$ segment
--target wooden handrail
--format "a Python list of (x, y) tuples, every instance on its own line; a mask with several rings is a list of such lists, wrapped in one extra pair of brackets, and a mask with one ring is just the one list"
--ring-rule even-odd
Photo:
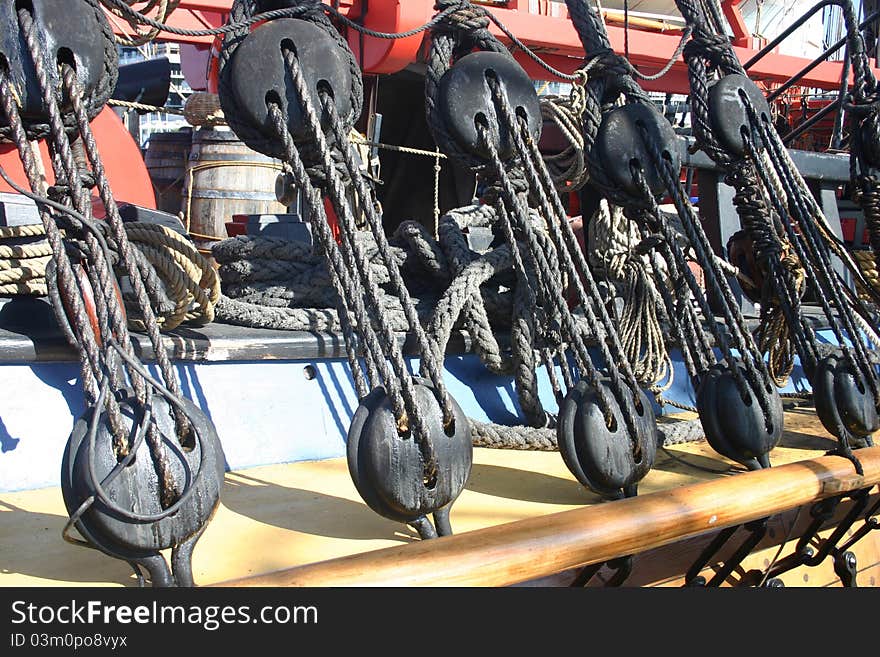
[(762, 518), (843, 493), (865, 488), (880, 482), (880, 446), (860, 450), (856, 453), (864, 469), (863, 477), (857, 474), (851, 461), (838, 456), (826, 456), (754, 472), (747, 472), (706, 482), (636, 497), (509, 523), (442, 538), (368, 552), (217, 584), (217, 586), (504, 586), (544, 577), (581, 565), (602, 562), (622, 555), (635, 554), (726, 527)]

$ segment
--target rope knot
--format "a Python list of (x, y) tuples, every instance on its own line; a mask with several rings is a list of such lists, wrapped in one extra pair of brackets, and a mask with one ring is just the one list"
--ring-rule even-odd
[(601, 77), (616, 80), (623, 76), (631, 76), (634, 70), (631, 64), (624, 56), (620, 55), (610, 48), (609, 48), (585, 55), (586, 65), (582, 68), (589, 76), (589, 78), (594, 79)]
[(490, 21), (486, 10), (482, 7), (472, 5), (469, 0), (438, 0), (435, 5), (435, 10), (443, 12), (451, 9), (455, 9), (436, 26), (434, 30), (446, 32), (461, 32), (473, 35), (488, 30)]
[[(529, 184), (522, 169), (518, 167), (509, 170), (509, 182), (514, 193), (519, 194), (529, 192), (530, 188)], [(500, 181), (496, 180), (488, 183), (480, 200), (483, 204), (490, 205), (494, 205), (502, 195), (502, 186)]]
[(700, 30), (695, 30), (683, 51), (683, 57), (685, 61), (689, 61), (694, 58), (701, 57), (706, 59), (716, 64), (720, 63), (724, 59), (725, 55), (729, 55), (730, 43), (729, 39), (726, 35), (711, 33)]

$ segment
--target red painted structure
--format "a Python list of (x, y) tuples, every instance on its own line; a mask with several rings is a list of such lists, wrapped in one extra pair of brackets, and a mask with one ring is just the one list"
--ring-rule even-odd
[[(546, 3), (537, 3), (544, 13), (530, 13), (528, 0), (499, 0), (485, 3), (496, 17), (525, 44), (557, 69), (570, 73), (581, 65), (583, 56), (582, 46), (563, 6), (557, 5), (559, 16), (548, 15)], [(112, 111), (107, 110), (94, 122), (99, 144), (107, 145), (102, 149), (115, 194), (121, 200), (155, 208), (148, 176), (137, 146)], [(384, 32), (403, 32), (425, 24), (434, 14), (434, 0), (335, 0), (334, 4), (350, 18), (374, 30)], [(400, 71), (423, 58), (425, 33), (405, 39), (391, 40), (363, 37), (351, 29), (347, 37), (366, 74), (388, 74)], [(629, 56), (632, 63), (646, 74), (654, 73), (668, 62), (680, 42), (680, 31), (657, 32), (631, 28), (629, 34)], [(182, 0), (168, 21), (174, 26), (194, 30), (213, 28), (224, 24), (233, 0)], [(750, 77), (771, 86), (785, 81), (803, 68), (807, 59), (770, 53), (749, 69)], [(738, 8), (741, 0), (722, 0), (722, 7), (733, 31), (733, 44), (741, 61), (747, 61), (760, 47), (749, 34)], [(640, 81), (645, 90), (687, 94), (689, 90), (686, 66), (680, 58), (666, 74), (656, 81)], [(823, 62), (801, 79), (800, 86), (836, 90), (839, 86), (841, 62)], [(0, 145), (0, 163), (18, 179), (23, 180), (17, 156), (8, 146)], [(533, 79), (553, 79), (551, 75), (518, 51), (516, 57)], [(183, 37), (159, 34), (163, 38), (208, 49), (214, 42), (214, 37)], [(621, 26), (609, 24), (608, 31), (612, 46), (623, 53), (625, 32)], [(128, 33), (131, 29), (123, 19), (107, 14), (118, 33)], [(491, 30), (504, 42), (508, 38), (493, 24)], [(880, 69), (874, 74), (880, 78)]]
[[(151, 182), (140, 149), (113, 110), (105, 108), (91, 124), (96, 137), (111, 187), (117, 200), (149, 208), (155, 208), (155, 198)], [(15, 145), (0, 143), (0, 163), (13, 180), (28, 190), (28, 184)], [(45, 142), (39, 142), (40, 150), (49, 185), (54, 183), (51, 162)], [(14, 191), (0, 178), (0, 191), (9, 192)], [(96, 216), (103, 216), (103, 208), (96, 208)]]
[[(570, 73), (582, 64), (583, 49), (563, 6), (560, 16), (547, 15), (545, 3), (537, 3), (544, 13), (530, 13), (528, 0), (500, 0), (484, 3), (496, 17), (524, 43), (557, 69)], [(337, 0), (339, 11), (377, 32), (403, 32), (424, 24), (434, 15), (433, 0)], [(386, 40), (359, 36), (353, 29), (349, 35), (350, 44), (367, 74), (385, 74), (397, 72), (418, 61), (426, 35), (422, 34), (406, 39)], [(681, 36), (678, 31), (654, 32), (631, 28), (629, 35), (629, 56), (634, 65), (647, 74), (654, 73), (666, 64), (679, 44)], [(201, 29), (222, 25), (233, 0), (182, 0), (178, 9), (171, 16), (170, 23), (180, 28)], [(770, 54), (748, 71), (754, 80), (780, 84), (800, 71), (808, 61), (798, 57)], [(722, 8), (733, 30), (733, 43), (738, 56), (744, 62), (757, 52), (759, 46), (751, 36), (739, 11), (740, 0), (722, 0)], [(640, 81), (645, 89), (685, 94), (689, 92), (685, 63), (679, 59), (668, 73), (656, 81)], [(803, 78), (802, 86), (833, 90), (839, 88), (841, 62), (824, 62)], [(547, 79), (553, 77), (521, 53), (516, 53), (517, 58), (534, 79)], [(619, 52), (624, 51), (624, 28), (610, 23), (607, 29), (613, 47)], [(211, 37), (175, 37), (176, 42), (209, 45), (214, 41)], [(504, 42), (509, 40), (492, 24), (491, 30)], [(120, 29), (128, 28), (124, 21), (115, 18), (114, 25)], [(369, 9), (364, 16), (365, 3)]]

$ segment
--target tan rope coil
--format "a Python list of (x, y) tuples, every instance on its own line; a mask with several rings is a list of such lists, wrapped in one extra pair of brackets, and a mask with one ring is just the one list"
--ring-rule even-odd
[(165, 285), (167, 294), (177, 303), (175, 309), (171, 314), (158, 317), (162, 330), (170, 330), (177, 327), (184, 321), (199, 323), (211, 323), (214, 319), (214, 307), (220, 297), (220, 280), (211, 262), (201, 254), (187, 238), (167, 227), (156, 224), (135, 222), (126, 224), (126, 231), (131, 242), (140, 250), (155, 269)]
[[(856, 250), (851, 253), (863, 274), (867, 282), (876, 289), (880, 289), (880, 273), (877, 269), (873, 251), (869, 249), (864, 250)], [(858, 280), (856, 283), (860, 298), (867, 301), (872, 300), (864, 286)]]
[[(125, 225), (129, 239), (157, 272), (168, 296), (175, 304), (174, 311), (158, 316), (162, 330), (171, 330), (185, 321), (202, 324), (214, 321), (214, 307), (220, 297), (220, 279), (210, 259), (205, 258), (187, 238), (171, 229), (157, 224), (134, 222)], [(46, 267), (51, 258), (50, 246), (45, 242), (25, 243), (4, 243), (5, 240), (44, 236), (43, 225), (0, 227), (0, 295), (30, 295), (45, 296), (47, 292), (45, 276)], [(143, 328), (139, 320), (131, 318), (132, 328)]]
[(45, 278), (45, 268), (51, 256), (51, 249), (45, 241), (20, 243), (22, 239), (41, 237), (45, 235), (42, 224), (32, 225), (0, 226), (0, 295), (32, 295), (41, 296), (47, 293)]

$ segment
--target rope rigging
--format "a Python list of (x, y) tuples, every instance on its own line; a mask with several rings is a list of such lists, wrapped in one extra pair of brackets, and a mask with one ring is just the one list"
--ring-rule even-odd
[[(689, 69), (694, 133), (700, 148), (727, 171), (727, 182), (737, 190), (733, 199), (744, 228), (752, 241), (764, 285), (761, 292), (763, 326), (759, 340), (783, 375), (791, 369), (795, 352), (812, 384), (817, 412), (825, 427), (840, 440), (840, 452), (858, 464), (850, 448), (871, 442), (870, 435), (879, 428), (877, 375), (861, 325), (871, 317), (855, 318), (866, 310), (851, 291), (847, 292), (831, 262), (824, 216), (791, 159), (772, 123), (764, 96), (748, 78), (722, 30), (716, 24), (720, 10), (712, 0), (704, 3), (709, 11), (688, 0), (677, 1), (680, 10), (695, 32), (684, 53)], [(804, 318), (802, 297), (807, 293), (818, 303), (839, 347), (830, 355), (821, 354), (813, 327)], [(866, 86), (860, 54), (858, 30), (849, 36), (857, 89)], [(842, 2), (845, 17), (853, 11), (848, 2)]]
[[(339, 322), (360, 403), (349, 432), (349, 467), (356, 486), (369, 505), (380, 514), (413, 525), (425, 539), (450, 532), (448, 514), (470, 471), (472, 445), (468, 420), (446, 390), (434, 342), (425, 332), (392, 253), (373, 194), (359, 168), (349, 132), (361, 109), (363, 92), (360, 71), (346, 43), (323, 12), (320, 3), (308, 2), (298, 5), (306, 10), (299, 20), (280, 18), (251, 31), (232, 32), (225, 38), (221, 60), (221, 101), (225, 115), (239, 137), (255, 149), (285, 161), (303, 198), (317, 248), (323, 254), (336, 294)], [(360, 242), (354, 236), (357, 232), (353, 205), (363, 211), (389, 281), (389, 287), (401, 306), (408, 332), (414, 336), (421, 358), (422, 378), (411, 375), (393, 328), (382, 310), (381, 295)], [(249, 80), (242, 70), (256, 57), (264, 73), (257, 83), (270, 87), (254, 95), (239, 85)], [(235, 1), (229, 19), (237, 22), (254, 14), (259, 6), (255, 1)], [(338, 243), (331, 231), (322, 197), (328, 198), (339, 226)], [(398, 470), (389, 474), (382, 464), (388, 459), (398, 464)], [(358, 358), (357, 346), (364, 346), (364, 366)], [(341, 56), (326, 64), (327, 51)], [(320, 67), (334, 66), (328, 75)], [(266, 71), (267, 64), (278, 66), (274, 71)], [(435, 526), (426, 518), (434, 513)]]
[[(482, 201), (495, 207), (495, 233), (509, 247), (518, 283), (536, 317), (513, 328), (542, 350), (529, 333), (532, 326), (554, 326), (553, 346), (560, 361), (564, 391), (551, 367), (546, 368), (561, 407), (558, 429), (560, 447), (568, 465), (582, 483), (609, 496), (634, 493), (637, 482), (650, 468), (655, 448), (653, 415), (624, 354), (615, 329), (556, 192), (552, 177), (538, 149), (540, 113), (531, 83), (500, 43), (487, 30), (489, 22), (485, 9), (465, 3), (438, 2), (435, 7), (440, 12), (457, 3), (461, 8), (433, 30), (426, 80), (426, 108), (428, 123), (439, 147), (458, 163), (478, 172), (490, 193)], [(595, 445), (617, 450), (624, 464), (618, 468), (587, 452)], [(587, 347), (585, 327), (593, 338), (608, 375), (602, 375)], [(574, 294), (580, 319), (576, 318), (559, 291), (567, 288)], [(597, 430), (592, 446), (582, 444), (586, 427)], [(518, 389), (525, 387), (519, 371), (533, 372), (531, 362), (517, 368)], [(531, 220), (536, 211), (539, 222)]]
[[(47, 291), (60, 326), (79, 354), (87, 411), (74, 427), (64, 455), (62, 490), (70, 518), (63, 535), (69, 541), (90, 546), (130, 563), (140, 578), (140, 566), (149, 570), (153, 586), (192, 585), (191, 552), (218, 502), (224, 459), (213, 425), (199, 409), (181, 396), (180, 387), (163, 346), (145, 282), (143, 261), (135, 256), (107, 180), (90, 124), (115, 84), (117, 61), (113, 38), (97, 0), (88, 0), (64, 7), (67, 24), (62, 31), (49, 19), (63, 10), (52, 0), (34, 0), (28, 8), (3, 3), (4, 24), (17, 25), (19, 30), (0, 39), (0, 98), (3, 118), (0, 135), (15, 144), (32, 192), (24, 194), (36, 202), (52, 258), (46, 268)], [(148, 374), (133, 350), (116, 271), (130, 284), (157, 359), (163, 383)], [(46, 137), (57, 183), (48, 188), (41, 171), (34, 140)], [(104, 222), (94, 221), (89, 189), (95, 187), (108, 215)], [(83, 46), (78, 35), (96, 35), (101, 37)], [(67, 534), (74, 525), (86, 541), (72, 538)], [(172, 548), (171, 568), (159, 551)], [(27, 80), (24, 93), (15, 87), (18, 80)], [(75, 60), (64, 52), (77, 52)]]
[[(678, 0), (688, 24), (678, 49), (688, 61), (696, 141), (725, 170), (757, 267), (746, 275), (716, 255), (681, 181), (671, 128), (635, 79), (647, 77), (611, 49), (601, 14), (583, 0), (566, 0), (585, 51), (584, 67), (566, 77), (531, 52), (484, 7), (465, 0), (437, 0), (433, 19), (407, 33), (360, 32), (386, 39), (430, 33), (425, 92), (426, 115), (437, 151), (393, 147), (477, 174), (474, 202), (441, 215), (437, 187), (433, 226), (406, 220), (386, 235), (383, 212), (359, 146), (380, 145), (353, 132), (365, 95), (361, 70), (339, 28), (356, 24), (319, 0), (291, 0), (284, 9), (263, 12), (264, 0), (234, 0), (227, 26), (190, 33), (224, 35), (220, 61), (220, 98), (225, 119), (247, 146), (284, 162), (284, 174), (300, 196), (310, 242), (247, 236), (218, 241), (212, 248), (217, 270), (184, 237), (153, 224), (122, 224), (89, 123), (115, 79), (115, 54), (101, 4), (132, 24), (136, 40), (150, 40), (163, 30), (178, 0), (82, 0), (69, 13), (71, 31), (90, 35), (89, 47), (41, 20), (60, 0), (0, 4), (0, 18), (19, 29), (0, 38), (0, 136), (17, 147), (31, 192), (0, 176), (38, 205), (41, 226), (0, 230), (0, 292), (48, 295), (64, 335), (78, 351), (88, 412), (77, 422), (66, 449), (61, 485), (69, 515), (64, 538), (130, 562), (142, 584), (145, 567), (154, 586), (192, 585), (191, 553), (218, 503), (225, 459), (214, 426), (185, 397), (159, 333), (187, 321), (340, 333), (358, 404), (347, 435), (348, 468), (359, 494), (377, 514), (413, 526), (424, 540), (452, 533), (450, 510), (470, 476), (474, 446), (559, 451), (577, 481), (608, 499), (634, 496), (662, 447), (706, 436), (714, 450), (752, 469), (767, 467), (783, 428), (781, 386), (799, 357), (810, 379), (818, 414), (860, 472), (852, 447), (870, 444), (880, 405), (872, 303), (878, 300), (877, 286), (857, 276), (864, 303), (833, 268), (836, 254), (850, 270), (855, 263), (835, 237), (777, 134), (762, 95), (754, 93), (726, 37), (720, 8), (711, 0)], [(447, 348), (460, 337), (490, 373), (515, 380), (518, 427), (466, 418), (443, 379)], [(880, 183), (873, 176), (880, 135), (876, 84), (854, 39), (856, 83), (846, 105), (853, 127), (853, 176), (858, 200), (880, 227)], [(833, 499), (798, 543), (798, 554), (750, 574), (763, 584), (790, 567), (834, 555), (836, 563), (862, 534), (842, 537), (868, 503), (861, 491), (858, 505), (813, 555), (802, 550), (842, 498)], [(646, 391), (662, 406), (673, 376), (671, 348), (678, 347), (696, 393), (697, 422), (658, 423)], [(573, 82), (571, 97), (539, 100), (534, 85), (510, 53), (518, 47), (547, 71)], [(706, 584), (720, 584), (765, 537), (767, 519), (746, 523), (747, 539)], [(761, 303), (761, 324), (752, 335), (726, 277), (748, 281)], [(583, 246), (560, 196), (580, 188), (599, 209), (586, 222)], [(538, 147), (544, 121), (557, 123), (569, 147), (550, 157)], [(131, 330), (146, 332), (159, 364), (152, 375), (136, 355)], [(822, 344), (803, 308), (817, 303), (838, 345)], [(710, 544), (687, 574), (690, 583), (734, 532), (731, 526)], [(33, 141), (47, 139), (56, 184), (47, 185)], [(631, 555), (609, 561), (617, 586), (630, 575)], [(539, 377), (549, 382), (559, 413), (539, 396)], [(92, 215), (92, 189), (108, 211), (104, 221)], [(586, 584), (603, 564), (583, 569), (574, 585)], [(492, 23), (509, 37), (510, 49), (490, 33)], [(160, 550), (172, 550), (170, 569)]]
[[(629, 74), (630, 64), (612, 50), (600, 15), (587, 1), (573, 0), (567, 3), (573, 22), (583, 44), (587, 60), (598, 60), (590, 72), (583, 123), (584, 146), (590, 160), (590, 186), (622, 210), (643, 239), (636, 250), (648, 253), (651, 273), (662, 301), (658, 308), (676, 343), (680, 346), (686, 366), (697, 393), (697, 407), (710, 444), (719, 452), (752, 468), (769, 467), (768, 454), (782, 435), (782, 404), (697, 216), (679, 182), (680, 165), (676, 159), (671, 126)], [(658, 195), (669, 194), (688, 245), (705, 276), (707, 292), (703, 291), (689, 265), (679, 234), (657, 204)], [(714, 318), (717, 309), (725, 326)]]
[[(427, 537), (433, 532), (425, 517), (437, 505), (404, 503), (395, 497), (395, 510), (377, 500), (376, 487), (390, 484), (376, 481), (355, 460), (364, 460), (357, 450), (377, 450), (363, 427), (377, 411), (375, 389), (385, 387), (398, 431), (411, 429), (419, 449), (424, 479), (429, 480), (443, 469), (431, 470), (432, 458), (445, 438), (410, 422), (419, 410), (414, 394), (422, 383), (411, 384), (395, 332), (405, 331), (414, 336), (424, 381), (429, 381), (444, 423), (458, 412), (445, 398), (439, 367), (454, 327), (462, 321), (478, 355), (492, 373), (514, 374), (520, 406), (532, 430), (466, 421), (464, 434), (473, 444), (498, 446), (499, 438), (512, 447), (554, 448), (556, 419), (544, 410), (537, 394), (536, 366), (541, 360), (559, 403), (564, 401), (580, 377), (570, 366), (588, 373), (606, 432), (628, 431), (621, 449), (640, 459), (635, 473), (613, 474), (638, 480), (650, 466), (657, 440), (653, 420), (620, 344), (598, 291), (578, 282), (590, 273), (554, 189), (551, 177), (531, 135), (523, 139), (509, 104), (504, 115), (519, 160), (527, 165), (507, 172), (498, 152), (492, 162), (492, 139), (480, 125), (483, 159), (472, 157), (450, 140), (440, 146), (445, 154), (494, 174), (482, 176), (483, 204), (454, 211), (439, 219), (436, 238), (415, 222), (403, 222), (391, 242), (385, 236), (375, 200), (351, 153), (350, 126), (360, 102), (359, 72), (349, 53), (332, 71), (320, 70), (305, 44), (325, 39), (322, 50), (346, 48), (316, 2), (299, 21), (280, 18), (251, 31), (229, 32), (221, 56), (221, 102), (230, 124), (247, 144), (285, 161), (293, 181), (302, 191), (315, 245), (292, 246), (257, 238), (238, 238), (214, 246), (226, 295), (217, 306), (218, 319), (278, 327), (340, 328), (361, 406), (350, 430), (349, 465), (357, 487), (370, 506), (379, 513), (413, 524)], [(489, 22), (482, 8), (439, 4), (432, 48), (451, 46), (458, 39), (499, 54), (507, 50), (485, 30)], [(496, 243), (488, 252), (471, 251), (464, 232), (477, 225), (495, 227)], [(452, 69), (433, 54), (426, 92), (429, 108), (445, 73)], [(597, 340), (611, 376), (601, 382), (585, 340)], [(260, 5), (238, 1), (233, 7), (229, 24), (245, 25)], [(568, 285), (577, 288), (584, 315), (573, 315), (558, 293)], [(241, 82), (255, 78), (242, 73), (253, 59), (259, 61), (267, 92)], [(511, 317), (510, 346), (499, 344), (493, 324), (501, 317)], [(328, 197), (340, 230), (336, 239), (329, 231), (322, 196)], [(419, 280), (447, 284), (435, 302)], [(505, 102), (498, 85), (490, 85), (494, 104), (503, 115)], [(369, 231), (358, 231), (352, 207), (362, 208)], [(634, 481), (597, 487), (613, 497)], [(332, 89), (314, 84), (317, 76), (333, 81)], [(332, 282), (333, 292), (317, 289), (315, 281)], [(532, 191), (535, 205), (521, 203), (520, 195)], [(384, 436), (384, 449), (398, 449), (392, 437)], [(322, 27), (327, 39), (301, 23)], [(401, 272), (423, 272), (408, 278), (409, 290)], [(434, 513), (438, 530), (448, 523)]]

